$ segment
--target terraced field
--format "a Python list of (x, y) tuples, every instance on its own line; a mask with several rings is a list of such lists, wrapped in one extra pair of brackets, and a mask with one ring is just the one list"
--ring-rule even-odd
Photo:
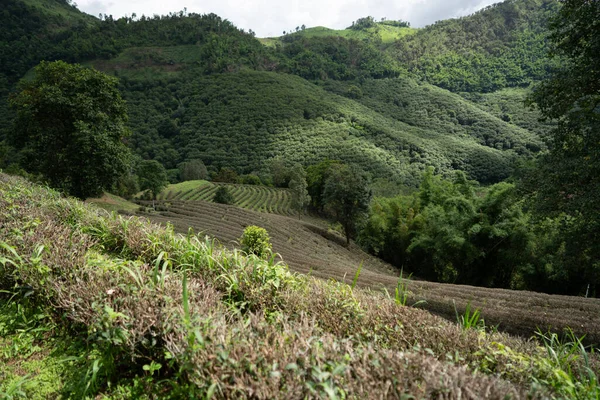
[(189, 183), (185, 182), (182, 184), (172, 185), (159, 196), (159, 200), (172, 201), (203, 201), (212, 202), (215, 194), (219, 186), (225, 186), (229, 188), (233, 196), (235, 206), (251, 210), (271, 213), (288, 216), (298, 215), (292, 208), (292, 197), (291, 193), (288, 189), (274, 188), (264, 186), (236, 184), (212, 183), (205, 181), (194, 181)]
[[(272, 239), (273, 248), (293, 270), (323, 278), (351, 282), (358, 267), (362, 262), (363, 268), (358, 281), (358, 285), (379, 290), (384, 288), (393, 295), (398, 283), (399, 271), (378, 259), (367, 254), (353, 244), (346, 248), (344, 238), (335, 232), (328, 231), (318, 220), (307, 217), (301, 219), (196, 200), (165, 200), (159, 203), (164, 212), (146, 215), (152, 220), (159, 223), (172, 223), (178, 232), (187, 233), (190, 227), (199, 232), (215, 237), (224, 245), (231, 248), (238, 247), (237, 241), (247, 225), (257, 225), (266, 228)], [(600, 344), (600, 300), (577, 297), (550, 295), (532, 292), (495, 289), (412, 280), (407, 282), (410, 305), (425, 299), (421, 307), (452, 321), (456, 321), (456, 310), (462, 314), (469, 303), (474, 307), (480, 309), (487, 325), (498, 325), (499, 330), (527, 337), (533, 336), (538, 329), (560, 333), (569, 326), (579, 336), (586, 335), (585, 341), (589, 344)]]

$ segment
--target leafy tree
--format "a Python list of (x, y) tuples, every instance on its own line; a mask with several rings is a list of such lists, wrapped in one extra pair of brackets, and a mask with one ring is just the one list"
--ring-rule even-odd
[(299, 164), (295, 164), (291, 171), (291, 176), (289, 186), (292, 192), (292, 207), (297, 210), (300, 216), (302, 212), (304, 212), (306, 208), (310, 202), (310, 196), (307, 189), (306, 172), (303, 167)]
[(567, 58), (562, 68), (536, 89), (533, 99), (546, 117), (557, 120), (558, 125), (551, 138), (551, 151), (541, 161), (533, 180), (533, 186), (537, 186), (537, 207), (543, 214), (558, 217), (564, 213), (573, 220), (563, 228), (563, 235), (567, 239), (565, 251), (571, 259), (569, 263), (572, 277), (577, 279), (581, 292), (589, 282), (594, 286), (600, 284), (600, 217), (600, 43), (597, 36), (600, 29), (600, 1), (562, 0), (562, 7), (550, 24), (553, 55)]
[(323, 193), (323, 201), (325, 210), (329, 212), (336, 220), (342, 224), (346, 238), (346, 243), (349, 244), (351, 236), (354, 234), (357, 223), (368, 211), (371, 198), (371, 192), (368, 185), (368, 181), (363, 172), (356, 167), (343, 164), (339, 164), (331, 167), (327, 178), (325, 182)]
[(239, 179), (240, 183), (244, 184), (255, 185), (261, 185), (262, 183), (260, 177), (254, 174), (249, 174), (245, 175), (241, 175)]
[(323, 198), (324, 187), (332, 167), (341, 164), (340, 161), (327, 159), (317, 164), (309, 166), (307, 169), (307, 182), (308, 186), (307, 188), (310, 199), (311, 205), (317, 212), (322, 212), (324, 203)]
[(157, 160), (143, 160), (138, 166), (137, 173), (141, 190), (148, 190), (152, 194), (153, 200), (166, 188), (169, 183), (166, 170)]
[(276, 158), (271, 160), (270, 167), (272, 178), (273, 184), (277, 187), (287, 187), (290, 177), (290, 171), (284, 160), (280, 158)]
[(227, 167), (225, 167), (220, 169), (218, 173), (213, 177), (213, 181), (215, 182), (232, 183), (238, 183), (238, 181), (239, 177), (237, 173), (234, 169)]
[(179, 172), (180, 177), (182, 181), (197, 180), (203, 180), (207, 178), (208, 174), (207, 169), (202, 160), (196, 159), (182, 163), (178, 166)]
[(110, 189), (126, 171), (129, 152), (122, 140), (130, 133), (126, 127), (127, 119), (125, 104), (117, 89), (117, 80), (98, 71), (58, 61), (40, 63), (32, 80), (22, 82), (20, 86), (21, 92), (11, 99), (11, 105), (17, 109), (17, 116), (10, 141), (23, 153), (23, 165), (28, 171), (42, 174), (51, 185), (79, 198), (85, 198), (98, 195), (105, 189)]
[(222, 185), (218, 187), (217, 191), (215, 193), (213, 201), (217, 203), (224, 204), (233, 204), (234, 202), (234, 198), (231, 192), (227, 186)]

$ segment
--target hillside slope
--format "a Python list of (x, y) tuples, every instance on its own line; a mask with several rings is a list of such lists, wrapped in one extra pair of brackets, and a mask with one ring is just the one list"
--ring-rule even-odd
[(560, 6), (556, 0), (508, 0), (487, 7), (470, 16), (440, 21), (415, 33), (401, 38), (388, 48), (388, 52), (402, 64), (407, 66), (409, 70), (430, 83), (453, 91), (488, 92), (507, 87), (526, 86), (547, 76), (549, 70), (557, 60), (552, 61), (547, 56), (548, 51), (546, 26), (548, 19)]
[[(344, 284), (291, 273), (285, 265), (216, 246), (194, 235), (181, 236), (143, 220), (109, 214), (24, 181), (0, 173), (0, 222), (6, 229), (0, 230), (0, 344), (4, 350), (0, 355), (1, 397), (58, 398), (219, 398), (286, 398), (333, 397), (366, 398), (437, 397), (442, 393), (449, 398), (588, 398), (597, 393), (597, 356), (581, 353), (579, 347), (561, 345), (557, 336), (548, 335), (536, 342), (450, 323), (423, 310), (403, 305), (399, 294), (397, 300)], [(573, 350), (564, 361), (551, 356), (563, 349)]]
[[(213, 170), (227, 166), (236, 168), (240, 173), (265, 172), (271, 159), (277, 157), (307, 165), (329, 158), (357, 164), (377, 177), (384, 177), (415, 186), (425, 165), (433, 165), (440, 171), (463, 169), (480, 182), (495, 182), (509, 175), (511, 162), (519, 156), (528, 156), (541, 148), (541, 142), (535, 136), (486, 113), (457, 96), (431, 86), (418, 84), (406, 79), (391, 81), (374, 81), (364, 85), (379, 85), (381, 89), (374, 89), (373, 102), (384, 104), (388, 95), (384, 90), (390, 84), (404, 88), (405, 97), (399, 92), (402, 104), (383, 107), (373, 106), (366, 97), (362, 100), (368, 107), (353, 99), (333, 94), (299, 77), (269, 72), (240, 72), (205, 76), (173, 72), (169, 77), (147, 79), (139, 69), (118, 72), (122, 78), (124, 95), (129, 105), (131, 126), (135, 130), (131, 145), (143, 158), (156, 158), (170, 169), (186, 159), (200, 158)], [(411, 112), (426, 113), (431, 112), (427, 120)], [(413, 97), (407, 96), (414, 87), (420, 95)]]
[[(14, 50), (0, 68), (0, 97), (15, 89), (14, 82), (41, 58), (83, 62), (122, 79), (121, 89), (129, 104), (132, 150), (145, 159), (158, 159), (168, 170), (187, 160), (202, 159), (212, 172), (222, 167), (233, 167), (237, 172), (267, 174), (270, 160), (277, 157), (306, 166), (330, 158), (358, 164), (374, 176), (413, 186), (424, 167), (432, 164), (440, 173), (459, 168), (483, 183), (495, 182), (509, 176), (514, 159), (529, 157), (544, 147), (538, 136), (483, 107), (474, 107), (468, 100), (407, 76), (407, 67), (417, 77), (453, 90), (458, 87), (446, 85), (420, 67), (428, 56), (435, 65), (446, 65), (437, 59), (457, 52), (470, 57), (482, 50), (486, 60), (507, 61), (493, 56), (498, 48), (521, 52), (523, 57), (543, 64), (543, 19), (552, 9), (552, 1), (543, 3), (542, 12), (536, 9), (541, 0), (513, 0), (463, 19), (451, 20), (419, 31), (377, 23), (374, 27), (331, 32), (310, 28), (281, 38), (281, 45), (268, 49), (257, 39), (215, 15), (172, 13), (167, 16), (97, 20), (80, 12), (63, 0), (9, 0), (7, 11), (0, 16), (1, 24), (22, 33), (4, 35), (4, 46)], [(479, 80), (490, 71), (508, 78), (509, 72), (483, 63), (479, 69), (465, 68)], [(12, 117), (3, 99), (0, 109), (0, 140), (8, 128)], [(478, 24), (494, 26), (494, 36), (476, 36), (473, 26)], [(534, 33), (532, 50), (517, 37), (529, 31)], [(405, 52), (402, 46), (428, 49), (426, 54)], [(520, 124), (540, 133), (539, 124)], [(462, 85), (462, 77), (450, 75), (450, 81)], [(527, 69), (527, 60), (510, 59)], [(508, 98), (513, 108), (518, 107), (520, 99)], [(476, 85), (468, 90), (489, 90)], [(506, 18), (513, 11), (515, 23)], [(454, 37), (462, 39), (453, 47)]]

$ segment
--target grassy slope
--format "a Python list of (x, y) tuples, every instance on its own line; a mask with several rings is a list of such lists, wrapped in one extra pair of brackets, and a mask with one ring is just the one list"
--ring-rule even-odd
[[(3, 316), (16, 316), (19, 323), (0, 324), (4, 338), (32, 336), (28, 350), (40, 345), (38, 350), (15, 354), (3, 353), (0, 358), (1, 371), (10, 371), (7, 379), (0, 382), (0, 392), (3, 396), (28, 369), (15, 370), (12, 366), (37, 359), (43, 360), (28, 379), (51, 375), (53, 386), (21, 386), (24, 395), (31, 398), (64, 397), (155, 398), (170, 395), (271, 398), (332, 397), (397, 397), (412, 395), (424, 399), (444, 393), (452, 399), (467, 393), (473, 398), (540, 397), (545, 394), (559, 397), (588, 396), (598, 393), (597, 383), (589, 384), (582, 358), (549, 359), (545, 350), (534, 343), (496, 333), (461, 328), (420, 310), (403, 306), (378, 294), (337, 283), (289, 273), (285, 266), (221, 249), (192, 236), (182, 237), (140, 220), (109, 216), (77, 202), (61, 198), (57, 193), (0, 174), (0, 219), (7, 229), (0, 231), (1, 288), (12, 291), (16, 282), (31, 288), (27, 296), (18, 293), (3, 303)], [(50, 371), (53, 364), (49, 352), (64, 334), (75, 343), (85, 340), (88, 345), (76, 348), (75, 357), (70, 357), (69, 371)], [(27, 320), (23, 316), (32, 310), (42, 317)], [(36, 328), (54, 327), (43, 335), (36, 335)], [(159, 376), (152, 376), (152, 368), (159, 369)], [(25, 332), (17, 327), (25, 322)]]
[(104, 193), (101, 197), (97, 198), (90, 198), (85, 201), (88, 203), (93, 204), (108, 211), (125, 211), (130, 213), (135, 212), (139, 209), (139, 206), (124, 199), (118, 196), (108, 193)]
[[(291, 34), (309, 38), (312, 37), (324, 37), (333, 36), (342, 37), (348, 39), (362, 40), (367, 39), (380, 39), (383, 45), (388, 45), (400, 38), (416, 33), (418, 29), (412, 28), (404, 28), (381, 24), (377, 24), (377, 26), (363, 30), (356, 30), (350, 29), (336, 30), (321, 26), (308, 28), (302, 31), (296, 32)], [(281, 43), (281, 37), (277, 38), (264, 38), (258, 39), (265, 45), (274, 47), (277, 43)]]
[[(63, 3), (55, 0), (20, 0), (24, 3), (39, 10), (43, 14), (54, 17), (59, 17), (63, 18), (63, 21), (68, 22), (71, 26), (80, 23), (92, 24), (98, 20), (90, 15), (82, 12), (75, 7)], [(59, 30), (67, 29), (67, 26), (54, 26), (54, 29)]]

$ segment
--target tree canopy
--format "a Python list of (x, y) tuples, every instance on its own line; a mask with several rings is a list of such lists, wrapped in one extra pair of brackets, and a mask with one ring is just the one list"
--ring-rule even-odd
[(350, 238), (355, 232), (357, 223), (368, 211), (371, 198), (371, 192), (366, 178), (364, 172), (353, 166), (342, 164), (333, 164), (324, 185), (323, 196), (324, 208), (342, 225), (346, 239), (347, 244), (349, 244)]
[(166, 188), (169, 182), (165, 168), (156, 160), (142, 160), (138, 167), (137, 172), (141, 189), (149, 191), (154, 199)]
[(19, 93), (11, 99), (11, 105), (17, 109), (17, 115), (11, 137), (12, 144), (22, 152), (22, 164), (29, 172), (41, 174), (51, 185), (79, 198), (85, 198), (98, 195), (105, 189), (109, 189), (127, 169), (129, 151), (122, 140), (128, 135), (126, 106), (117, 88), (117, 80), (98, 71), (76, 64), (72, 65), (62, 61), (40, 63), (35, 70), (35, 77), (29, 81), (22, 81)]
[(547, 118), (558, 120), (558, 124), (551, 138), (551, 150), (540, 162), (531, 182), (537, 191), (537, 206), (543, 215), (558, 216), (565, 215), (569, 217), (568, 223), (563, 224), (564, 237), (568, 239), (565, 252), (573, 265), (581, 266), (579, 286), (597, 281), (600, 276), (600, 199), (600, 38), (600, 1), (567, 0), (562, 2), (562, 7), (550, 24), (553, 54), (566, 60), (561, 69), (555, 71), (550, 79), (544, 82), (536, 89), (533, 99)]

